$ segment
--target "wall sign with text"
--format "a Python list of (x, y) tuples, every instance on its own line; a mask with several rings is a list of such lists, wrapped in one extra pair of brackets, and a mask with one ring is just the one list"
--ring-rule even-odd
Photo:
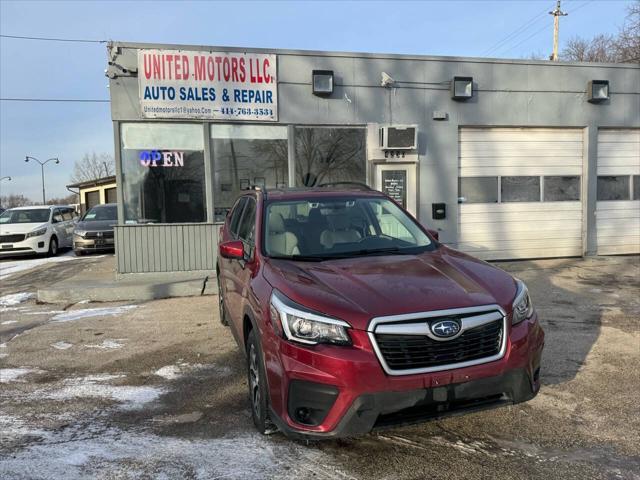
[(277, 121), (277, 55), (265, 54), (142, 49), (138, 53), (138, 79), (141, 110), (143, 118), (187, 118)]

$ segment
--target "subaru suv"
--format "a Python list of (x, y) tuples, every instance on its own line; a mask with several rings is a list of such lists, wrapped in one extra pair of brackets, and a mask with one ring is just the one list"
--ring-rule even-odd
[(274, 426), (292, 438), (332, 438), (362, 434), (377, 428), (417, 422), (527, 401), (534, 397), (540, 388), (539, 370), (545, 337), (524, 283), (496, 267), (440, 244), (436, 232), (426, 229), (391, 198), (365, 187), (336, 185), (301, 190), (247, 191), (238, 198), (221, 228), (217, 269), (221, 323), (228, 326), (246, 357), (253, 422), (262, 434)]

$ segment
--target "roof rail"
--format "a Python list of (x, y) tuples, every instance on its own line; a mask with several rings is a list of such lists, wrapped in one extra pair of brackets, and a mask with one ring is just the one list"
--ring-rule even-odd
[(364, 183), (359, 182), (342, 181), (338, 182), (333, 182), (323, 183), (318, 185), (319, 188), (332, 187), (357, 187), (363, 190), (371, 191), (373, 189)]

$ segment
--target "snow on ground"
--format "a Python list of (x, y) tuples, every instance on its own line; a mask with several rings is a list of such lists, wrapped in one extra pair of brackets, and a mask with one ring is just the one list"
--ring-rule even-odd
[(187, 373), (191, 373), (205, 370), (209, 372), (214, 369), (217, 375), (223, 376), (231, 374), (231, 369), (226, 366), (219, 366), (212, 364), (199, 364), (178, 363), (178, 364), (165, 366), (155, 371), (154, 374), (168, 380), (174, 380), (182, 376)]
[[(31, 298), (35, 296), (35, 294), (30, 292), (21, 292), (19, 293), (11, 294), (0, 297), (0, 307), (11, 307), (19, 304), (26, 301)], [(1, 269), (2, 264), (0, 264)]]
[(87, 348), (106, 349), (119, 349), (124, 345), (121, 343), (119, 343), (119, 340), (125, 340), (123, 339), (105, 339), (102, 343), (98, 344), (86, 344), (83, 346)]
[(64, 254), (54, 257), (39, 257), (31, 259), (22, 259), (10, 261), (5, 261), (0, 264), (0, 279), (5, 279), (17, 273), (51, 263), (57, 263), (76, 259), (76, 258), (72, 250)]
[(50, 345), (52, 347), (55, 349), (60, 350), (66, 350), (74, 346), (72, 344), (64, 341), (60, 341)]
[(66, 400), (74, 398), (97, 398), (110, 399), (120, 403), (122, 409), (131, 410), (139, 409), (156, 400), (165, 392), (164, 388), (152, 386), (144, 386), (112, 385), (105, 382), (124, 377), (124, 375), (112, 375), (106, 374), (66, 379), (61, 388), (51, 391), (38, 391), (33, 394), (39, 398), (45, 398), (57, 400)]
[(6, 325), (18, 323), (18, 321), (16, 320), (7, 320), (9, 321), (4, 321), (0, 323), (0, 325)]
[(125, 306), (107, 307), (93, 308), (74, 310), (67, 311), (54, 316), (51, 320), (53, 322), (63, 322), (72, 321), (84, 318), (88, 318), (100, 316), (114, 316), (122, 314), (137, 307), (136, 305), (123, 305)]
[[(330, 456), (315, 448), (289, 442), (277, 442), (254, 432), (219, 438), (183, 438), (156, 434), (140, 429), (126, 429), (95, 419), (90, 422), (74, 423), (61, 430), (48, 432), (41, 441), (2, 457), (2, 470), (5, 478), (19, 479), (36, 478), (64, 478), (70, 480), (93, 478), (180, 478), (247, 480), (270, 478), (293, 479), (305, 478), (340, 479), (344, 480), (354, 478), (334, 466)], [(17, 423), (16, 429), (20, 432), (30, 433), (28, 428)]]
[(42, 371), (38, 369), (34, 369), (23, 367), (19, 368), (12, 368), (0, 369), (0, 383), (8, 383), (13, 381), (17, 381), (24, 382), (19, 378), (28, 374)]

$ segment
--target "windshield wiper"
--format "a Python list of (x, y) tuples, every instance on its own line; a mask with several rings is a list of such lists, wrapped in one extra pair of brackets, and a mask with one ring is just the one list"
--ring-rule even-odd
[(292, 255), (290, 256), (271, 256), (268, 258), (279, 260), (307, 261), (313, 261), (318, 262), (326, 260), (333, 257), (320, 256), (310, 255)]

